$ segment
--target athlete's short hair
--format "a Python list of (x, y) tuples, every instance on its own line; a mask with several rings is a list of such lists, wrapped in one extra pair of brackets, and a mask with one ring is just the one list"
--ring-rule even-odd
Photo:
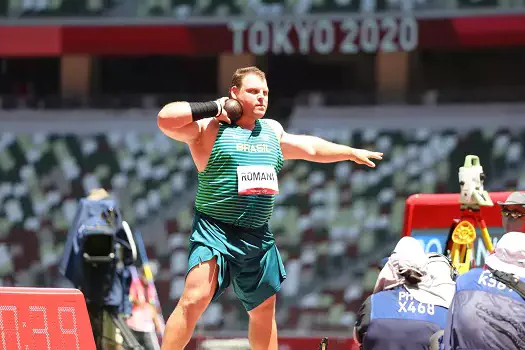
[(237, 69), (234, 73), (232, 77), (232, 80), (231, 87), (235, 87), (240, 88), (242, 87), (242, 81), (245, 76), (251, 74), (253, 74), (265, 80), (266, 80), (266, 76), (264, 72), (255, 66), (249, 66), (251, 67), (246, 67)]

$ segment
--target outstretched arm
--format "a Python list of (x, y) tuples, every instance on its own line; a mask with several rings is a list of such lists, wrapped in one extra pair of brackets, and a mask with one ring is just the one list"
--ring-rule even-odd
[(351, 160), (359, 164), (364, 164), (370, 167), (375, 167), (375, 164), (369, 159), (376, 159), (381, 160), (383, 153), (379, 152), (374, 152), (362, 149), (358, 149), (330, 142), (319, 137), (307, 135), (299, 135), (286, 133), (278, 122), (271, 120), (270, 124), (275, 131), (280, 141), (281, 148), (285, 159), (299, 159), (321, 163), (328, 163)]

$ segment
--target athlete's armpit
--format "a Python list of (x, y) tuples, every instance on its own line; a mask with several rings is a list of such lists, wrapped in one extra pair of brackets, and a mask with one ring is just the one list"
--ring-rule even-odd
[(310, 136), (304, 135), (298, 135), (287, 133), (279, 122), (271, 119), (266, 119), (267, 123), (274, 131), (278, 140), (279, 140), (282, 152), (285, 159), (298, 159), (315, 161), (315, 150), (309, 140)]

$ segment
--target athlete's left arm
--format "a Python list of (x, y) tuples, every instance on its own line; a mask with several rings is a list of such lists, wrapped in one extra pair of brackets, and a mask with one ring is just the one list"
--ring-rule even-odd
[(280, 123), (273, 120), (267, 120), (275, 131), (280, 142), (281, 148), (285, 159), (299, 159), (321, 163), (329, 163), (349, 160), (360, 164), (364, 164), (370, 167), (375, 167), (375, 164), (369, 159), (376, 159), (381, 160), (383, 153), (379, 152), (374, 152), (362, 149), (358, 149), (330, 142), (319, 137), (307, 135), (298, 135), (285, 132)]

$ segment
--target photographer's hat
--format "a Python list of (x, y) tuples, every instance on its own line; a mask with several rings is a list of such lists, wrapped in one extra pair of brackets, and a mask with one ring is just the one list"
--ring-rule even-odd
[(513, 274), (521, 278), (525, 278), (525, 233), (517, 232), (508, 232), (502, 236), (495, 246), (494, 252), (485, 259), (485, 264), (492, 269)]
[(501, 206), (520, 205), (525, 206), (525, 193), (523, 192), (512, 192), (507, 198), (504, 202), (500, 201), (496, 202)]

